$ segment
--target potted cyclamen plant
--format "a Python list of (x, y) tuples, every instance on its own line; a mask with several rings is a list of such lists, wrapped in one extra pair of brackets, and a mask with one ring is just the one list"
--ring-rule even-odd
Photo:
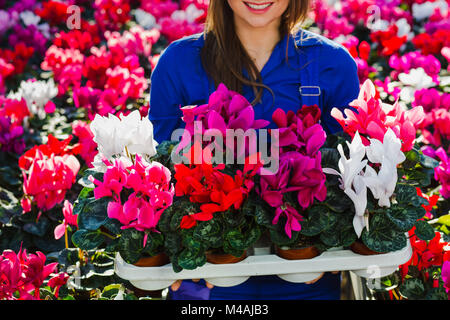
[(276, 254), (286, 259), (306, 259), (315, 257), (328, 248), (346, 245), (353, 240), (349, 234), (347, 220), (344, 214), (350, 203), (344, 199), (335, 188), (333, 181), (328, 182), (321, 166), (335, 166), (336, 158), (336, 152), (335, 145), (338, 140), (338, 136), (327, 136), (319, 122), (321, 111), (315, 104), (314, 106), (304, 106), (296, 112), (291, 111), (285, 112), (280, 109), (275, 110), (272, 117), (279, 130), (279, 139), (280, 161), (279, 170), (274, 174), (268, 174), (260, 176), (260, 196), (267, 203), (270, 210), (265, 210), (266, 217), (264, 226), (269, 229), (271, 241), (275, 244)]
[(77, 247), (86, 250), (99, 249), (103, 244), (108, 252), (118, 252), (125, 262), (142, 266), (150, 263), (161, 265), (168, 263), (168, 259), (163, 250), (164, 238), (158, 229), (158, 223), (165, 210), (172, 204), (174, 188), (171, 182), (171, 171), (162, 164), (152, 159), (157, 153), (157, 144), (153, 138), (153, 127), (147, 117), (141, 118), (139, 111), (134, 111), (126, 116), (122, 115), (118, 117), (111, 114), (106, 117), (97, 115), (90, 125), (99, 152), (92, 163), (94, 167), (85, 171), (83, 177), (79, 182), (84, 186), (74, 206), (74, 213), (78, 214), (78, 231), (73, 234), (72, 241)]
[(420, 239), (429, 240), (434, 236), (433, 228), (423, 218), (426, 212), (422, 206), (425, 202), (417, 193), (416, 187), (422, 188), (430, 184), (430, 176), (438, 163), (414, 148), (415, 128), (420, 122), (422, 107), (417, 107), (408, 111), (403, 111), (396, 102), (392, 107), (375, 98), (375, 88), (369, 79), (362, 86), (359, 97), (350, 104), (356, 111), (346, 110), (346, 119), (338, 109), (333, 109), (332, 114), (341, 124), (345, 132), (351, 136), (351, 142), (346, 141), (346, 146), (339, 144), (338, 149), (340, 156), (338, 167), (340, 171), (330, 168), (324, 168), (325, 173), (339, 176), (340, 188), (354, 204), (352, 212), (353, 218), (352, 224), (357, 238), (351, 247), (356, 253), (367, 254), (385, 253), (400, 250), (407, 245), (406, 233), (414, 227), (415, 233)]
[[(235, 137), (226, 136), (230, 129), (246, 131), (258, 129), (268, 125), (267, 121), (255, 120), (253, 108), (244, 97), (227, 89), (222, 83), (211, 95), (206, 105), (182, 107), (185, 128), (179, 145), (174, 150), (173, 154), (182, 155), (184, 161), (173, 165), (175, 190), (174, 202), (161, 218), (160, 229), (164, 235), (166, 251), (170, 257), (174, 271), (178, 272), (184, 269), (194, 269), (207, 263), (230, 263), (239, 261), (245, 258), (247, 249), (251, 247), (261, 235), (261, 229), (250, 203), (257, 196), (254, 192), (256, 174), (261, 165), (247, 150), (240, 151), (232, 146)], [(224, 157), (231, 147), (236, 152), (229, 163), (225, 164)], [(210, 135), (212, 141), (195, 140), (196, 131), (204, 137)], [(235, 162), (237, 154), (244, 158), (243, 164)]]

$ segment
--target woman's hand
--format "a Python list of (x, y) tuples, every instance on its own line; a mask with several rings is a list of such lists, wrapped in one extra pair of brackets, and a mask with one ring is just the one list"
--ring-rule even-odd
[[(177, 291), (180, 287), (182, 283), (183, 280), (176, 280), (171, 286), (171, 290), (173, 291)], [(215, 286), (210, 283), (206, 281), (206, 287), (210, 289), (211, 289)], [(201, 279), (192, 279), (193, 282), (197, 282)]]
[[(315, 279), (312, 280), (304, 283), (308, 284), (313, 284), (315, 283), (323, 277), (325, 273), (322, 273), (320, 276)], [(332, 272), (332, 274), (338, 274), (339, 272), (340, 271), (336, 271)]]

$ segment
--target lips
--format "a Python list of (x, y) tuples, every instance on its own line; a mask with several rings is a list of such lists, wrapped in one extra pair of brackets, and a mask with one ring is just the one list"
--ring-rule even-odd
[(244, 2), (244, 3), (247, 7), (253, 11), (265, 11), (274, 3), (272, 2), (265, 2), (261, 3), (249, 2)]

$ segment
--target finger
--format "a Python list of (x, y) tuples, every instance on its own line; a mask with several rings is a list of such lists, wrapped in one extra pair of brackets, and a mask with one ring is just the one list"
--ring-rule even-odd
[(323, 277), (324, 273), (323, 272), (320, 276), (315, 279), (312, 280), (304, 283), (308, 284), (313, 284), (319, 280)]
[(180, 288), (182, 281), (183, 280), (176, 280), (171, 286), (172, 291), (176, 291)]
[(207, 281), (205, 281), (206, 283), (206, 287), (210, 289), (211, 289), (215, 286)]
[(333, 271), (332, 274), (337, 274), (341, 271)]
[(192, 279), (193, 282), (199, 282), (201, 280), (199, 279)]

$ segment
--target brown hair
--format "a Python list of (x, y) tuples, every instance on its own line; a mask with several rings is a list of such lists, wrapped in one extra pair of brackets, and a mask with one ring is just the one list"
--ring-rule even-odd
[[(269, 87), (263, 84), (261, 76), (259, 71), (240, 41), (237, 35), (234, 23), (233, 12), (229, 5), (227, 0), (210, 0), (205, 26), (205, 42), (201, 52), (201, 59), (205, 70), (212, 79), (217, 87), (219, 83), (223, 83), (231, 90), (242, 93), (242, 85), (247, 85), (252, 86), (255, 94), (255, 99), (251, 104), (255, 104), (261, 99), (264, 87), (272, 92)], [(305, 20), (309, 10), (310, 0), (290, 0), (289, 6), (282, 15), (279, 30), (281, 39), (291, 33), (295, 32), (300, 23)], [(249, 79), (245, 78), (242, 72), (244, 69), (248, 72)]]

